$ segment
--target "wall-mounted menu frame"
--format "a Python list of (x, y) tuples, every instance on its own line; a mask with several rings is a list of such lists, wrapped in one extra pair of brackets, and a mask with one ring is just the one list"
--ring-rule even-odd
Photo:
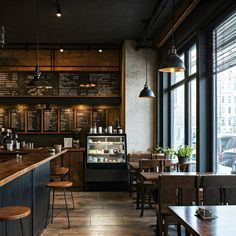
[(106, 127), (106, 109), (93, 109), (92, 112), (92, 123), (93, 127), (95, 124), (98, 128), (99, 126), (102, 127)]
[(17, 132), (24, 132), (25, 130), (25, 109), (11, 109), (10, 119), (11, 121), (11, 128), (12, 128)]
[(72, 132), (72, 131), (74, 128), (74, 113), (72, 109), (63, 109), (61, 110), (60, 111), (60, 131), (63, 132)]
[(41, 110), (36, 110), (37, 109), (33, 110), (27, 110), (27, 132), (41, 132)]
[(46, 132), (58, 132), (58, 110), (56, 109), (54, 110), (44, 110), (43, 113), (43, 119), (44, 117), (43, 126), (43, 131)]
[(0, 111), (0, 127), (9, 127), (10, 125), (9, 113), (9, 109), (1, 108)]
[(80, 132), (84, 133), (88, 133), (90, 129), (91, 125), (91, 110), (76, 110), (76, 129)]

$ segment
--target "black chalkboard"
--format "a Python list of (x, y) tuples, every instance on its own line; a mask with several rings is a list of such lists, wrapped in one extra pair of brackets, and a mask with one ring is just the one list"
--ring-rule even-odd
[(89, 110), (76, 110), (76, 129), (80, 132), (86, 132), (88, 133), (91, 126), (90, 121), (91, 111)]
[(9, 110), (7, 109), (0, 109), (0, 127), (8, 127), (10, 126), (9, 121)]
[(44, 127), (43, 131), (46, 132), (57, 132), (58, 130), (58, 111), (56, 110), (44, 110)]
[(41, 110), (28, 110), (27, 113), (27, 132), (40, 132), (41, 130)]
[(24, 110), (20, 110), (12, 109), (11, 112), (11, 129), (12, 127), (15, 131), (20, 132), (25, 131), (25, 112)]
[(100, 126), (102, 127), (106, 127), (106, 110), (104, 109), (93, 109), (92, 112), (92, 119), (93, 127), (95, 124), (98, 128)]
[(69, 132), (73, 130), (74, 128), (74, 115), (73, 110), (69, 109), (62, 109), (60, 112), (60, 131), (63, 132)]
[(32, 87), (28, 87), (29, 82), (34, 79), (34, 72), (0, 72), (0, 96), (96, 96), (120, 96), (120, 73), (112, 72), (101, 72), (103, 73), (95, 72), (42, 72), (41, 79), (46, 80), (52, 85), (53, 89), (47, 89), (43, 88), (39, 89)]

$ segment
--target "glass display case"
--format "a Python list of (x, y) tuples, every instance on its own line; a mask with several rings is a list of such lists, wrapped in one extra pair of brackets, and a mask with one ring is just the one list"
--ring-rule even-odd
[(87, 135), (87, 164), (120, 164), (125, 163), (125, 165), (127, 161), (126, 158), (126, 138), (125, 134), (118, 134), (100, 135), (96, 135), (92, 134), (94, 135)]
[(86, 138), (87, 143), (86, 145), (87, 151), (86, 149), (85, 182), (85, 190), (127, 190), (128, 182), (127, 154), (126, 143), (126, 134), (88, 134)]

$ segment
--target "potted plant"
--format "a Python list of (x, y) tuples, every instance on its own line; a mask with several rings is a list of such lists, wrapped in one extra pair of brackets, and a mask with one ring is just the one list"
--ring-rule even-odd
[(187, 145), (180, 145), (175, 153), (176, 156), (178, 157), (179, 163), (186, 163), (190, 158), (192, 154), (193, 150), (193, 149), (191, 146)]
[(168, 159), (172, 159), (173, 155), (175, 154), (175, 150), (174, 149), (167, 146), (163, 148), (163, 151), (165, 155), (165, 159), (170, 160)]
[(160, 146), (157, 146), (154, 150), (155, 153), (164, 153), (164, 148)]

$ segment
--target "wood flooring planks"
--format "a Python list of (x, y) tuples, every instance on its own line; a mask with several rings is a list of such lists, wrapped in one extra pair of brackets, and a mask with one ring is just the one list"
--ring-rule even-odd
[[(61, 212), (54, 220), (53, 224), (49, 223), (46, 229), (43, 231), (42, 236), (72, 236), (76, 235), (81, 236), (154, 236), (155, 234), (151, 225), (154, 225), (156, 221), (155, 210), (148, 210), (144, 212), (144, 217), (140, 217), (140, 211), (136, 210), (135, 201), (130, 198), (128, 192), (74, 192), (75, 206), (75, 210), (70, 210), (71, 229), (67, 229), (67, 220), (65, 211)], [(64, 207), (64, 199), (62, 193), (58, 192), (56, 198), (55, 203), (55, 207)], [(69, 207), (72, 207), (70, 199), (68, 194)]]

